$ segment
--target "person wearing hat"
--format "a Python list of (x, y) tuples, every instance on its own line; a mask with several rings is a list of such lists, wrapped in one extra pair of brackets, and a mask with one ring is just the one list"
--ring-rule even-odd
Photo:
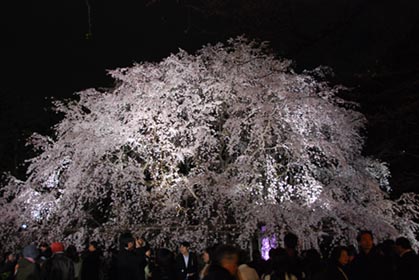
[(35, 245), (29, 245), (25, 247), (24, 248), (22, 252), (23, 258), (21, 258), (18, 262), (16, 269), (16, 274), (15, 279), (18, 280), (22, 280), (33, 279), (35, 280), (40, 279), (40, 269), (38, 265), (35, 260), (37, 259), (39, 255), (39, 251)]
[(55, 242), (51, 244), (52, 257), (45, 262), (42, 268), (41, 275), (42, 280), (74, 280), (75, 275), (73, 262), (64, 254), (64, 245), (60, 242)]

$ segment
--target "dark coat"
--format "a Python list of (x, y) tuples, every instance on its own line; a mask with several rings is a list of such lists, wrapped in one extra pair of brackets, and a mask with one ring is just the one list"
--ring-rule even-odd
[(39, 265), (35, 263), (33, 263), (28, 260), (24, 258), (22, 258), (22, 259), (18, 261), (18, 268), (17, 273), (15, 277), (16, 280), (37, 280), (41, 279), (41, 275)]
[(350, 274), (350, 278), (356, 280), (369, 280), (373, 279), (382, 280), (390, 280), (394, 279), (394, 274), (391, 266), (386, 264), (386, 260), (380, 251), (375, 247), (373, 247), (367, 256), (362, 250), (355, 258), (351, 264)]
[(349, 275), (345, 269), (336, 264), (333, 264), (329, 265), (326, 271), (326, 277), (323, 279), (328, 280), (344, 280), (351, 279), (349, 276)]
[(41, 279), (46, 280), (74, 280), (75, 275), (73, 262), (67, 257), (62, 253), (55, 254), (43, 264), (41, 272)]
[(111, 279), (116, 280), (145, 280), (145, 273), (144, 269), (146, 264), (145, 258), (142, 254), (138, 254), (134, 251), (130, 251), (123, 249), (116, 255), (112, 261), (112, 266)]
[[(198, 274), (198, 263), (196, 255), (192, 252), (189, 252), (189, 256), (187, 268), (182, 254), (177, 255), (176, 260), (176, 276), (177, 280), (194, 280), (198, 279), (199, 275)], [(193, 276), (187, 277), (188, 274), (193, 274)]]
[(4, 262), (0, 267), (0, 278), (2, 279), (9, 280), (13, 279), (14, 275), (14, 271), (16, 264), (16, 262)]
[(235, 277), (230, 274), (229, 271), (224, 268), (220, 266), (215, 264), (211, 264), (208, 270), (208, 274), (202, 279), (205, 280), (235, 280)]
[(397, 263), (397, 267), (396, 272), (397, 276), (397, 280), (402, 280), (419, 279), (419, 258), (414, 251), (409, 251), (400, 257)]
[(152, 280), (176, 280), (176, 276), (175, 269), (173, 266), (163, 267), (159, 266), (155, 266), (152, 271)]
[(91, 252), (87, 252), (83, 259), (81, 271), (81, 280), (99, 280), (103, 279), (103, 266), (102, 257), (99, 251), (95, 251)]

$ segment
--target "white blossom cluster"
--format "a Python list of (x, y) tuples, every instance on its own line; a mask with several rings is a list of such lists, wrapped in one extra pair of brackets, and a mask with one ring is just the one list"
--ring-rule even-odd
[(326, 237), (334, 243), (353, 241), (358, 229), (371, 229), (379, 239), (403, 234), (413, 238), (418, 227), (414, 220), (418, 212), (413, 196), (404, 196), (404, 205), (390, 200), (387, 196), (389, 171), (385, 165), (361, 155), (363, 140), (359, 133), (365, 122), (364, 116), (353, 109), (354, 105), (335, 96), (341, 88), (316, 81), (309, 73), (297, 74), (290, 68), (290, 61), (279, 59), (265, 50), (265, 45), (237, 38), (223, 45), (206, 46), (193, 55), (180, 51), (158, 63), (143, 63), (109, 72), (119, 82), (114, 88), (104, 91), (90, 89), (77, 94), (77, 100), (55, 103), (56, 110), (64, 114), (62, 121), (56, 125), (54, 137), (33, 136), (30, 141), (41, 153), (31, 160), (26, 182), (11, 177), (2, 189), (0, 229), (1, 243), (12, 247), (25, 241), (42, 240), (62, 240), (82, 246), (86, 240), (98, 240), (111, 248), (119, 233), (125, 230), (148, 235), (155, 245), (167, 246), (186, 238), (199, 247), (232, 240), (245, 247), (264, 225), (264, 234), (281, 236), (288, 231), (296, 232), (305, 247), (318, 247)]

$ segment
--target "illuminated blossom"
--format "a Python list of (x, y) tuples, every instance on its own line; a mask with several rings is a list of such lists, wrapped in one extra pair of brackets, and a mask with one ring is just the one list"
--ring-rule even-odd
[(310, 73), (296, 74), (290, 67), (290, 61), (277, 58), (265, 50), (265, 45), (238, 38), (227, 43), (204, 47), (194, 55), (181, 51), (157, 63), (143, 63), (109, 72), (118, 82), (114, 88), (100, 91), (91, 89), (78, 93), (74, 101), (55, 101), (55, 108), (65, 116), (56, 126), (54, 137), (33, 136), (30, 141), (41, 153), (31, 160), (26, 182), (10, 177), (3, 189), (1, 201), (2, 213), (0, 234), (2, 243), (12, 247), (25, 241), (40, 240), (64, 240), (82, 246), (87, 239), (100, 240), (109, 248), (114, 244), (116, 235), (124, 230), (147, 235), (154, 244), (169, 246), (181, 239), (188, 239), (198, 246), (233, 240), (245, 247), (264, 225), (264, 235), (281, 237), (290, 230), (299, 236), (304, 247), (317, 247), (328, 235), (332, 243), (344, 241), (352, 242), (359, 229), (372, 229), (379, 239), (403, 234), (413, 238), (418, 225), (412, 221), (418, 212), (413, 196), (403, 196), (404, 206), (388, 199), (388, 167), (361, 154), (363, 139), (360, 132), (366, 122), (364, 116), (356, 110), (356, 104), (345, 101), (336, 95), (343, 87), (333, 87), (312, 77), (320, 68)]

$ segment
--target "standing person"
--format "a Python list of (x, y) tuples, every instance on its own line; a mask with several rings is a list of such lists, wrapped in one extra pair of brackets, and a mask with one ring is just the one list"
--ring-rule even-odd
[(1, 263), (0, 270), (0, 279), (9, 280), (13, 279), (14, 275), (15, 267), (17, 262), (16, 261), (16, 255), (15, 255), (10, 252), (6, 252), (8, 253), (5, 253), (3, 262)]
[(142, 270), (145, 277), (141, 279), (145, 279), (146, 277), (146, 273), (145, 268), (146, 270), (147, 262), (146, 251), (149, 247), (144, 237), (140, 236), (142, 237), (137, 237), (135, 240), (135, 254), (138, 255), (141, 260), (139, 264), (141, 272)]
[(73, 262), (65, 255), (64, 250), (64, 245), (60, 242), (55, 242), (51, 244), (52, 257), (44, 262), (43, 266), (41, 270), (41, 280), (74, 280), (75, 275)]
[(140, 237), (136, 237), (136, 248), (143, 248), (147, 246), (148, 245), (146, 240), (144, 236), (138, 236)]
[(179, 248), (179, 254), (176, 258), (176, 270), (177, 280), (198, 280), (198, 264), (196, 255), (192, 252), (190, 252), (190, 246), (189, 242), (181, 242)]
[(301, 254), (302, 258), (301, 267), (304, 274), (304, 279), (309, 280), (324, 280), (326, 271), (326, 267), (324, 262), (323, 261), (319, 252), (315, 249), (310, 249), (305, 251)]
[(144, 271), (145, 269), (145, 279), (148, 280), (152, 278), (152, 271), (154, 270), (154, 266), (155, 264), (152, 255), (153, 253), (151, 247), (148, 245), (146, 245), (145, 248), (145, 255), (146, 265)]
[(83, 257), (82, 265), (81, 270), (81, 280), (103, 280), (102, 259), (102, 254), (97, 242), (93, 241), (89, 243), (87, 251)]
[(298, 236), (293, 233), (287, 233), (284, 237), (284, 245), (288, 258), (288, 267), (291, 273), (297, 277), (298, 279), (302, 279), (302, 269), (301, 258), (299, 257), (298, 250)]
[(419, 279), (419, 258), (415, 252), (412, 249), (410, 241), (404, 237), (400, 237), (396, 239), (395, 245), (395, 249), (399, 256), (397, 264), (396, 269), (397, 280), (402, 280)]
[(119, 280), (145, 280), (145, 274), (144, 270), (145, 264), (145, 257), (135, 253), (135, 240), (130, 233), (123, 233), (120, 238), (120, 250), (114, 258), (112, 262), (111, 275), (112, 279)]
[(204, 280), (236, 280), (238, 265), (239, 255), (238, 251), (235, 247), (228, 245), (220, 245), (215, 249), (210, 267), (209, 267), (207, 276), (204, 277)]
[(82, 263), (79, 255), (75, 246), (73, 245), (71, 245), (67, 247), (66, 251), (66, 255), (73, 263), (75, 276), (74, 277), (75, 280), (80, 280), (81, 268)]
[(40, 254), (39, 257), (38, 262), (40, 263), (41, 267), (42, 265), (47, 259), (51, 258), (52, 254), (51, 248), (50, 247), (46, 242), (42, 242), (39, 247)]
[(248, 265), (256, 270), (259, 276), (260, 278), (264, 272), (264, 269), (266, 265), (266, 261), (262, 258), (260, 251), (256, 249), (257, 250), (253, 250), (252, 255), (252, 260)]
[(173, 254), (170, 250), (163, 248), (159, 249), (158, 249), (156, 253), (155, 264), (152, 270), (152, 280), (176, 280), (175, 258)]
[(208, 270), (211, 263), (212, 248), (209, 248), (209, 247), (205, 249), (202, 254), (202, 258), (204, 265), (204, 266), (200, 271), (199, 275), (199, 279), (201, 280), (208, 274)]
[(338, 246), (333, 249), (329, 262), (329, 264), (326, 275), (326, 280), (350, 280), (349, 276), (347, 272), (347, 266), (349, 262), (349, 257), (348, 250), (346, 247)]
[(39, 266), (36, 262), (36, 258), (37, 259), (39, 255), (39, 251), (35, 245), (29, 245), (23, 248), (22, 255), (23, 257), (19, 260), (16, 267), (16, 271), (15, 280), (39, 280), (41, 276)]
[(374, 238), (372, 232), (368, 230), (364, 230), (359, 232), (357, 239), (359, 247), (359, 252), (351, 264), (350, 273), (351, 279), (362, 280), (369, 280), (373, 279), (386, 280), (386, 279), (391, 280), (393, 279), (392, 267), (386, 267), (383, 255), (377, 248), (374, 243)]
[(290, 263), (290, 259), (287, 250), (282, 248), (274, 248), (276, 249), (271, 249), (269, 253), (271, 261), (271, 272), (263, 277), (263, 280), (294, 280), (301, 279), (296, 277), (292, 270)]

